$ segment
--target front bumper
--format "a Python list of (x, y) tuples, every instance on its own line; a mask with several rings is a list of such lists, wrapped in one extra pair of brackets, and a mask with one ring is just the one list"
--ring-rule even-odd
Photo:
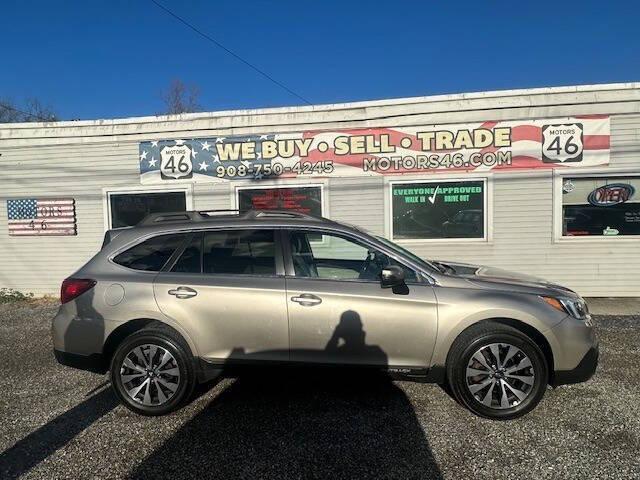
[(594, 374), (598, 365), (599, 353), (599, 347), (597, 344), (590, 348), (576, 367), (570, 370), (563, 370), (555, 371), (552, 378), (551, 385), (555, 387), (560, 385), (580, 383), (589, 380)]

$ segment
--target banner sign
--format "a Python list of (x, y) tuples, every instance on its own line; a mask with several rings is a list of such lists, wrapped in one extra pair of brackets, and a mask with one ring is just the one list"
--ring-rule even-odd
[(139, 143), (139, 154), (141, 183), (208, 182), (285, 177), (316, 177), (407, 174), (445, 172), (472, 172), (573, 167), (590, 167), (608, 164), (610, 151), (610, 123), (607, 114), (563, 118), (408, 127), (331, 130), (224, 137), (213, 137), (184, 140), (158, 140)]
[(75, 200), (71, 198), (59, 199), (43, 198), (45, 199), (17, 199), (7, 200), (8, 230), (10, 236), (31, 236), (76, 235)]

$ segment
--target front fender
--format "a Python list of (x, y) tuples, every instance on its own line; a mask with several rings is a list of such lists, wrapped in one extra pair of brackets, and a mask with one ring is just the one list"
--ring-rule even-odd
[(445, 366), (449, 350), (458, 336), (469, 327), (482, 321), (494, 319), (510, 319), (524, 323), (535, 329), (543, 335), (565, 319), (567, 315), (552, 308), (536, 295), (520, 293), (445, 287), (441, 288), (435, 287), (438, 306), (438, 330), (436, 346), (431, 361), (431, 366)]

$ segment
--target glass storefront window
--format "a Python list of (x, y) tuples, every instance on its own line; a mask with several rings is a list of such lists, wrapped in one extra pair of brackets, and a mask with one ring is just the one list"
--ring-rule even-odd
[(299, 212), (317, 216), (322, 216), (322, 190), (320, 186), (294, 186), (292, 187), (245, 188), (238, 188), (238, 210), (243, 211), (254, 209), (259, 210), (293, 210)]
[(584, 177), (572, 178), (566, 177), (562, 179), (562, 236), (617, 236), (640, 235), (640, 176), (630, 177), (606, 177)]
[(485, 238), (485, 216), (486, 212), (485, 197), (485, 183), (482, 179), (468, 181), (442, 182), (433, 181), (416, 183), (391, 183), (393, 239)]
[(155, 192), (133, 193), (109, 193), (111, 228), (115, 228), (131, 226), (135, 225), (151, 213), (162, 213), (186, 211), (186, 195), (184, 191), (178, 192)]

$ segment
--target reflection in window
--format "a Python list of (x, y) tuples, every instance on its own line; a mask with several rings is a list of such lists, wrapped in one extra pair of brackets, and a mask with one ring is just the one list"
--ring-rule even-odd
[(484, 238), (485, 198), (483, 181), (435, 182), (392, 184), (393, 234), (394, 239), (427, 239), (450, 238)]
[(169, 235), (159, 235), (142, 242), (115, 256), (112, 260), (116, 263), (132, 269), (146, 271), (160, 271), (165, 264), (174, 252), (181, 244), (185, 238), (185, 234), (173, 234)]
[(588, 178), (563, 178), (562, 209), (562, 236), (611, 236), (640, 235), (640, 177), (592, 177)]
[(290, 250), (296, 277), (331, 279), (338, 280), (365, 280), (380, 281), (382, 269), (391, 265), (397, 265), (405, 269), (405, 281), (417, 281), (417, 274), (412, 270), (399, 264), (384, 253), (342, 236), (324, 234), (322, 242), (316, 244), (315, 239), (320, 235), (307, 232), (291, 232), (290, 237)]
[(274, 234), (272, 230), (229, 230), (208, 232), (204, 233), (203, 252), (203, 269), (204, 273), (222, 274), (275, 275), (276, 271)]

